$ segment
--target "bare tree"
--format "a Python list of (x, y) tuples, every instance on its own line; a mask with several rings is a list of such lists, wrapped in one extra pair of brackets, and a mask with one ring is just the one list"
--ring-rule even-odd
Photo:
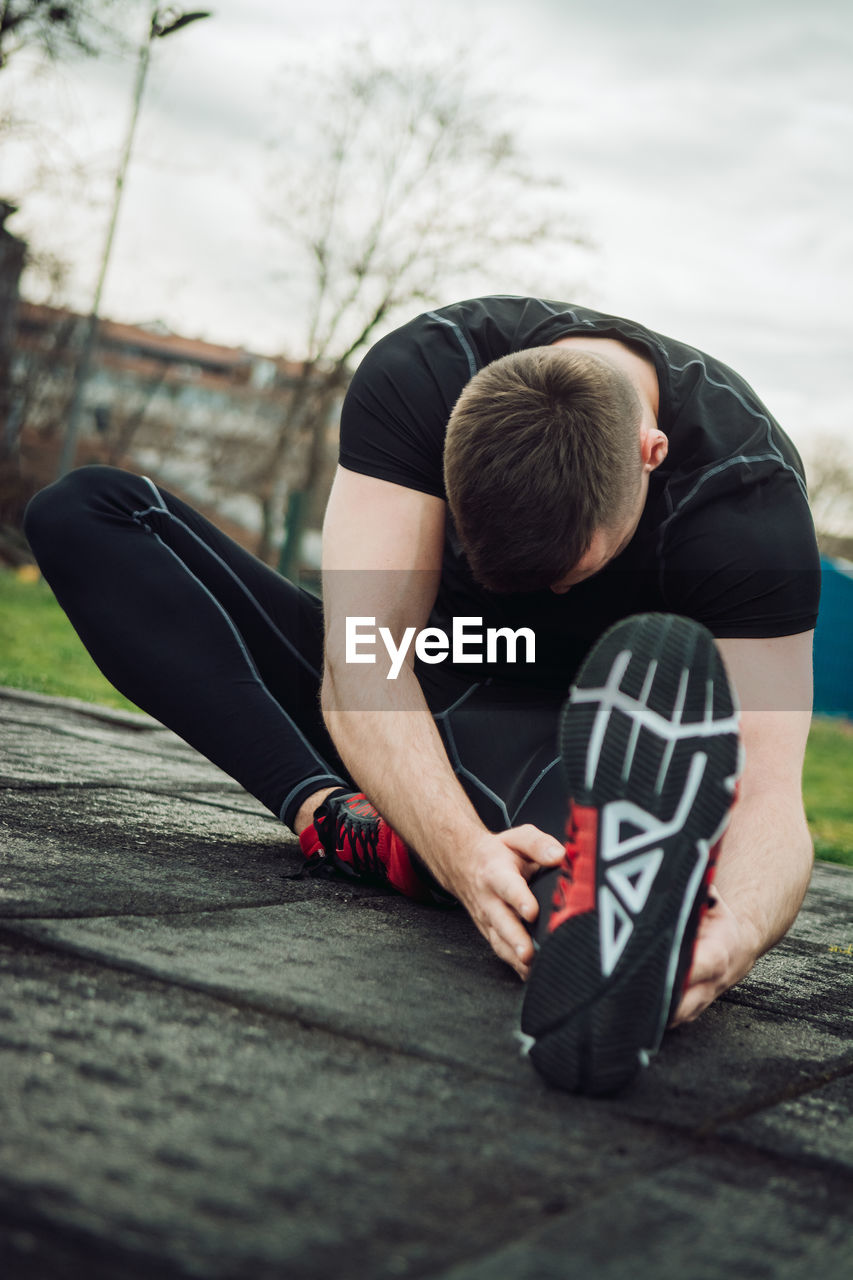
[(131, 8), (127, 0), (68, 0), (64, 3), (56, 3), (51, 0), (0, 0), (0, 68), (8, 64), (9, 60), (24, 48), (38, 49), (53, 60), (72, 52), (92, 55), (102, 50), (105, 44), (114, 43), (118, 37), (117, 29), (113, 23), (113, 15), (116, 11)]
[(807, 472), (810, 502), (821, 549), (831, 555), (842, 555), (853, 559), (853, 455), (845, 438), (838, 435), (825, 434), (817, 438), (807, 461)]
[[(24, 50), (37, 51), (51, 60), (75, 54), (96, 55), (109, 49), (122, 49), (125, 45), (118, 26), (118, 18), (138, 5), (138, 0), (69, 0), (65, 3), (52, 3), (48, 0), (0, 0), (0, 69), (6, 67), (12, 58)], [(20, 270), (25, 264), (31, 279), (41, 273), (51, 277), (55, 285), (57, 263), (31, 251), (20, 241), (6, 234), (4, 238), (2, 269), (3, 333), (0, 337), (0, 463), (5, 487), (18, 476), (18, 439), (25, 409), (31, 398), (29, 388), (15, 390), (11, 385), (9, 348), (12, 344), (19, 293)], [(5, 138), (33, 127), (18, 118), (7, 105), (0, 109), (0, 134)], [(10, 256), (17, 245), (20, 251), (17, 273), (12, 282)], [(16, 207), (1, 199), (0, 205), (7, 214)]]
[(281, 567), (291, 571), (307, 508), (323, 471), (328, 414), (348, 382), (351, 360), (416, 302), (432, 303), (461, 293), (474, 280), (504, 292), (510, 271), (538, 256), (537, 288), (556, 290), (567, 281), (569, 252), (583, 243), (561, 182), (534, 171), (512, 133), (501, 126), (498, 96), (473, 89), (472, 63), (464, 55), (439, 63), (409, 58), (388, 63), (361, 45), (323, 73), (301, 74), (297, 111), (290, 106), (288, 134), (278, 145), (270, 218), (282, 236), (289, 269), (285, 279), (288, 306), (304, 316), (300, 352), (302, 371), (272, 444), (258, 493), (264, 515), (260, 555), (269, 559), (275, 530), (274, 517), (295, 449), (302, 451), (301, 475), (290, 489), (288, 536)]

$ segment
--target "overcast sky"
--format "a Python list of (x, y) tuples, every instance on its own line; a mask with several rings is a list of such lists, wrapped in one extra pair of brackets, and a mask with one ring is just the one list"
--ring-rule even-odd
[[(721, 356), (750, 380), (805, 453), (816, 431), (853, 434), (850, 376), (853, 350), (853, 7), (848, 0), (610, 0), (597, 6), (583, 0), (432, 0), (428, 6), (378, 0), (211, 0), (216, 16), (156, 43), (102, 313), (126, 321), (162, 320), (182, 333), (274, 352), (291, 347), (295, 334), (286, 287), (270, 274), (271, 233), (262, 216), (268, 140), (288, 129), (287, 113), (272, 86), (288, 59), (327, 65), (338, 49), (361, 34), (391, 49), (411, 17), (419, 18), (423, 41), (471, 45), (487, 85), (508, 89), (516, 131), (530, 151), (568, 179), (570, 209), (597, 246), (577, 267), (578, 302), (628, 316)], [(131, 61), (77, 62), (43, 73), (21, 57), (0, 73), (0, 108), (31, 124), (4, 138), (0, 155), (0, 193), (22, 205), (12, 228), (73, 262), (69, 299), (82, 310), (90, 305), (106, 218), (105, 200), (127, 117), (133, 71)], [(506, 280), (484, 273), (482, 291), (506, 291)], [(144, 1), (137, 10), (139, 35), (146, 29)], [(548, 293), (549, 264), (542, 263), (542, 293)]]

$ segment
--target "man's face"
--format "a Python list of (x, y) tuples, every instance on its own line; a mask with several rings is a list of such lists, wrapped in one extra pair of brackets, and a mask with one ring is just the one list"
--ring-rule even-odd
[(629, 518), (613, 529), (600, 528), (595, 533), (588, 549), (574, 567), (557, 582), (551, 585), (550, 590), (556, 594), (564, 594), (574, 586), (597, 573), (626, 548), (634, 535), (644, 507), (648, 488), (648, 476), (644, 474), (642, 479), (641, 492), (636, 509)]

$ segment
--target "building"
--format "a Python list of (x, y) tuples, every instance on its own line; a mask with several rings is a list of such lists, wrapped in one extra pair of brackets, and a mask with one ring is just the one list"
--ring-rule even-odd
[[(265, 525), (279, 533), (290, 488), (299, 487), (307, 460), (309, 440), (320, 413), (331, 456), (336, 434), (340, 393), (323, 394), (324, 378), (297, 362), (178, 336), (159, 324), (130, 325), (102, 319), (84, 399), (80, 440), (97, 443), (103, 459), (149, 471), (192, 501), (260, 536)], [(23, 301), (19, 303), (12, 377), (22, 429), (48, 438), (61, 436), (72, 395), (74, 373), (88, 320), (72, 311)], [(313, 387), (306, 409), (294, 422), (294, 392), (307, 382)]]

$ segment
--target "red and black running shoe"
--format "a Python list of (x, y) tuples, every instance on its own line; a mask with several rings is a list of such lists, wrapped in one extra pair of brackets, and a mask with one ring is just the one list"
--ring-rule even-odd
[(525, 994), (520, 1027), (532, 1062), (549, 1083), (587, 1095), (612, 1093), (626, 1085), (657, 1050), (686, 983), (698, 927), (706, 909), (718, 844), (726, 826), (742, 762), (736, 701), (712, 636), (699, 624), (677, 616), (650, 614), (629, 618), (606, 632), (582, 665), (561, 717), (560, 746), (570, 802), (565, 860), (531, 882), (541, 910), (532, 931), (537, 953)]
[(369, 883), (388, 885), (413, 900), (438, 905), (450, 905), (455, 901), (433, 878), (424, 865), (385, 821), (364, 794), (340, 789), (329, 794), (315, 811), (313, 824), (300, 833), (300, 845), (311, 870), (318, 871), (330, 867), (349, 878)]

